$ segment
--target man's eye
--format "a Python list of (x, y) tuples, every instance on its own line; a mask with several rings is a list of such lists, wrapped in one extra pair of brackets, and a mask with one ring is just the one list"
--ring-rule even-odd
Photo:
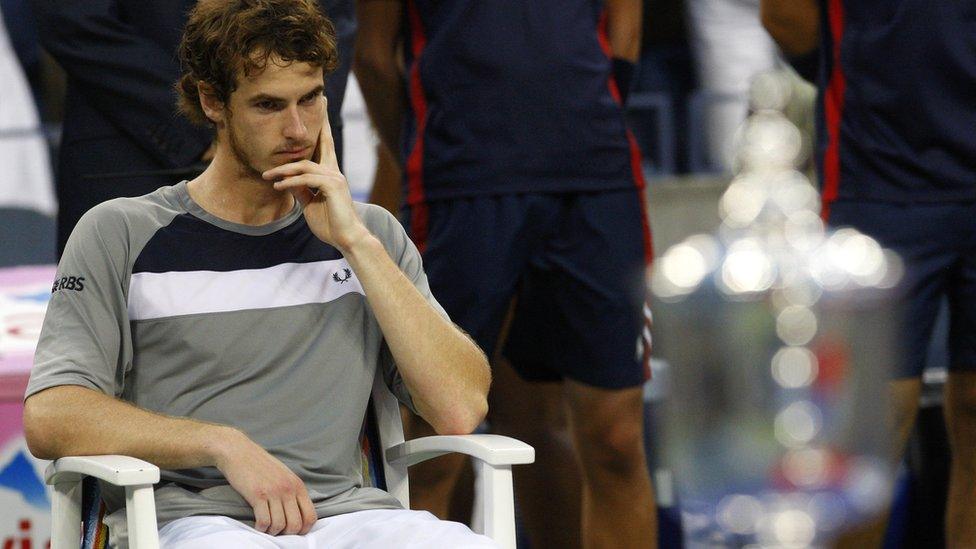
[(264, 110), (273, 110), (276, 108), (276, 104), (274, 102), (268, 101), (262, 101), (258, 103), (257, 102), (256, 106), (261, 109)]
[(301, 99), (302, 103), (309, 104), (314, 102), (320, 95), (319, 93), (315, 93), (304, 97)]

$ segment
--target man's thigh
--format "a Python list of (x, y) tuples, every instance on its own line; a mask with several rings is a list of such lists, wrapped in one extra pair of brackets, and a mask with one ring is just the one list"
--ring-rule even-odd
[(319, 519), (309, 533), (303, 536), (295, 535), (269, 536), (237, 521), (224, 517), (209, 516), (180, 519), (164, 526), (160, 532), (161, 547), (179, 549), (212, 549), (220, 547), (291, 549), (311, 549), (322, 548), (337, 549), (430, 548), (498, 548), (497, 544), (487, 537), (473, 533), (467, 526), (454, 522), (442, 521), (425, 511), (395, 510), (368, 510)]
[(233, 547), (271, 549), (298, 549), (308, 546), (301, 536), (294, 535), (275, 537), (258, 531), (242, 522), (224, 516), (195, 516), (174, 520), (159, 529), (160, 548), (189, 549), (212, 549), (218, 547)]
[[(564, 393), (567, 400), (569, 413), (581, 456), (587, 453), (604, 453), (612, 455), (637, 450), (630, 446), (643, 440), (643, 390), (639, 387), (616, 389), (604, 389), (573, 381), (568, 379), (564, 385)], [(595, 446), (596, 441), (605, 448)]]
[[(831, 205), (829, 223), (833, 228), (852, 227), (878, 240), (881, 245), (896, 252), (905, 263), (903, 322), (898, 328), (902, 346), (901, 359), (893, 368), (895, 378), (919, 378), (925, 366), (929, 345), (942, 296), (948, 294), (951, 303), (953, 279), (960, 260), (963, 241), (968, 230), (964, 225), (976, 224), (976, 209), (959, 204), (903, 204), (856, 200), (840, 200)], [(952, 324), (959, 320), (958, 311), (952, 310)]]
[(646, 240), (647, 223), (636, 190), (597, 193), (583, 193), (566, 198), (561, 216), (543, 251), (530, 259), (530, 270), (520, 286), (513, 323), (504, 352), (522, 379), (539, 382), (569, 379), (598, 388), (611, 389), (633, 388), (641, 385), (649, 375), (639, 353), (638, 341), (645, 324), (644, 305), (646, 294), (644, 274), (649, 252)]

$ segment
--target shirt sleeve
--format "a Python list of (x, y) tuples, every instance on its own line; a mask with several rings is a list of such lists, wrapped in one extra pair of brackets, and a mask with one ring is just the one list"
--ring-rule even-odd
[[(449, 316), (432, 294), (419, 250), (410, 239), (397, 219), (384, 209), (374, 205), (368, 205), (364, 216), (374, 222), (366, 222), (376, 236), (380, 238), (393, 260), (426, 300), (443, 318), (450, 320)], [(386, 384), (402, 403), (416, 413), (412, 399), (397, 367), (389, 346), (384, 338), (381, 343), (379, 366)]]
[(110, 202), (98, 206), (84, 215), (69, 238), (52, 287), (52, 294), (43, 323), (25, 398), (50, 387), (65, 385), (76, 385), (94, 389), (111, 396), (120, 396), (127, 357), (132, 355), (123, 273), (128, 260), (126, 230), (122, 214), (112, 210)]

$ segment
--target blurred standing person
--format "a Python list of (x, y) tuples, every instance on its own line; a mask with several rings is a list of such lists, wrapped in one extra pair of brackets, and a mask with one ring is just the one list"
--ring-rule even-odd
[(729, 172), (732, 168), (733, 136), (748, 114), (748, 90), (754, 76), (774, 68), (777, 60), (776, 48), (759, 21), (759, 0), (686, 0), (691, 33), (691, 42), (701, 88), (711, 99), (704, 110), (708, 164)]
[[(788, 55), (803, 56), (820, 46), (818, 163), (821, 180), (824, 218), (834, 226), (853, 226), (898, 252), (906, 262), (906, 322), (903, 330), (904, 354), (891, 384), (896, 457), (900, 457), (915, 421), (922, 387), (921, 376), (941, 298), (949, 298), (949, 373), (946, 381), (944, 411), (952, 458), (945, 527), (947, 547), (976, 547), (976, 515), (971, 504), (976, 496), (976, 278), (976, 142), (973, 138), (976, 116), (976, 0), (937, 2), (916, 0), (763, 0), (763, 23)], [(884, 529), (878, 528), (870, 542), (858, 546), (880, 546)]]
[[(641, 53), (635, 71), (633, 90), (636, 94), (654, 93), (665, 96), (670, 102), (669, 110), (672, 118), (671, 152), (654, 141), (646, 145), (649, 149), (658, 148), (650, 162), (662, 175), (668, 175), (668, 160), (675, 174), (689, 173), (689, 132), (687, 98), (698, 86), (690, 44), (686, 0), (643, 0), (643, 16)], [(666, 143), (668, 139), (666, 135), (660, 137)], [(648, 124), (655, 117), (647, 116)], [(671, 160), (664, 157), (668, 154), (672, 155)], [(647, 129), (649, 135), (657, 134)], [(639, 127), (635, 133), (641, 135)], [(641, 123), (635, 119), (635, 124)]]
[(0, 101), (0, 163), (3, 167), (3, 175), (0, 181), (0, 207), (12, 207), (33, 210), (52, 217), (56, 212), (48, 148), (41, 131), (40, 120), (29, 86), (15, 52), (0, 12), (0, 80), (4, 87)]
[(41, 49), (37, 34), (35, 22), (27, 0), (0, 0), (0, 11), (2, 11), (2, 19), (7, 29), (8, 37), (19, 60), (23, 71), (34, 96), (37, 109), (42, 110), (39, 100), (41, 96), (40, 89), (42, 85), (41, 78)]
[[(98, 203), (120, 196), (140, 196), (172, 183), (174, 177), (193, 178), (203, 170), (215, 151), (209, 130), (194, 126), (176, 113), (176, 93), (172, 87), (180, 75), (176, 49), (188, 12), (196, 1), (148, 2), (141, 0), (32, 0), (42, 44), (67, 73), (67, 94), (57, 179), (57, 196), (60, 207), (58, 219), (58, 255), (63, 249), (68, 236), (81, 215)], [(336, 26), (341, 64), (327, 81), (329, 115), (340, 160), (342, 127), (339, 114), (344, 93), (355, 26), (352, 0), (322, 0), (319, 4)]]
[[(642, 271), (652, 254), (639, 152), (625, 124), (622, 106), (640, 44), (641, 0), (501, 1), (359, 0), (357, 17), (362, 24), (356, 47), (356, 74), (380, 138), (404, 165), (402, 220), (422, 253), (433, 290), (454, 319), (496, 360), (490, 422), (494, 431), (520, 438), (536, 447), (537, 465), (515, 474), (519, 505), (533, 546), (644, 547), (656, 545), (656, 514), (643, 445), (642, 385), (648, 376), (649, 312), (643, 305)], [(418, 503), (442, 516), (461, 464), (454, 462), (433, 470), (411, 471), (414, 485), (422, 477), (427, 483)], [(513, 318), (506, 338), (506, 316)], [(413, 435), (430, 433), (421, 427)]]

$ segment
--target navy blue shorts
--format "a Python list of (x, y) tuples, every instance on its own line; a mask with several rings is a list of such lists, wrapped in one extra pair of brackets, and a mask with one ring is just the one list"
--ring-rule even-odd
[(489, 356), (495, 351), (502, 326), (512, 299), (516, 298), (514, 318), (503, 351), (521, 377), (531, 381), (557, 381), (567, 378), (601, 388), (622, 388), (640, 385), (648, 377), (645, 346), (638, 344), (645, 328), (645, 289), (643, 273), (650, 256), (650, 238), (640, 193), (636, 189), (588, 193), (498, 195), (438, 201), (403, 209), (401, 217), (408, 232), (420, 248), (433, 294), (456, 323), (471, 335)]
[(976, 370), (976, 202), (928, 203), (905, 204), (841, 199), (830, 205), (829, 222), (832, 227), (850, 226), (876, 239), (885, 247), (896, 251), (905, 263), (905, 321), (902, 331), (904, 355), (896, 370), (897, 377), (919, 377), (924, 369), (929, 344), (942, 297), (948, 297), (950, 315), (948, 350), (950, 371)]

